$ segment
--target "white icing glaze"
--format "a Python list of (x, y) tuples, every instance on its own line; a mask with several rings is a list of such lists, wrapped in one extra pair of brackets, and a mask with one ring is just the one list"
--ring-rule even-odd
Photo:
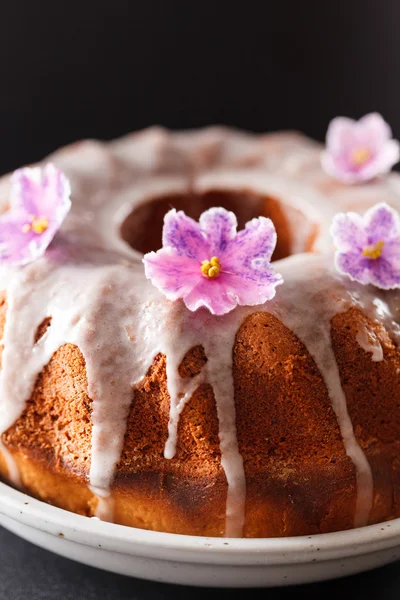
[(383, 350), (381, 343), (378, 337), (375, 332), (364, 326), (362, 326), (357, 333), (356, 340), (362, 349), (363, 348), (366, 352), (371, 353), (371, 360), (374, 362), (378, 362), (382, 361), (384, 357)]
[[(400, 183), (395, 174), (372, 185), (347, 188), (330, 179), (319, 167), (319, 146), (297, 134), (252, 135), (216, 127), (199, 131), (170, 134), (159, 127), (135, 134), (107, 145), (91, 141), (77, 143), (49, 157), (70, 178), (73, 192), (73, 208), (57, 237), (57, 243), (42, 259), (22, 269), (1, 269), (0, 288), (6, 291), (8, 304), (0, 382), (0, 433), (5, 431), (20, 417), (38, 376), (57, 349), (65, 343), (77, 344), (86, 362), (89, 394), (93, 402), (90, 486), (98, 498), (97, 516), (111, 521), (113, 504), (110, 488), (123, 446), (126, 423), (134, 389), (144, 377), (158, 352), (166, 355), (168, 393), (170, 397), (170, 417), (164, 457), (172, 460), (176, 451), (179, 417), (196, 388), (205, 381), (213, 387), (220, 429), (221, 462), (228, 482), (226, 536), (242, 536), (245, 510), (245, 474), (237, 440), (232, 365), (232, 352), (236, 333), (245, 316), (259, 310), (271, 311), (304, 342), (325, 381), (343, 438), (344, 448), (356, 467), (358, 488), (355, 525), (366, 525), (374, 496), (370, 466), (354, 435), (330, 338), (331, 317), (350, 306), (356, 306), (383, 325), (394, 339), (400, 338), (400, 329), (396, 322), (399, 294), (364, 289), (334, 274), (324, 258), (308, 254), (285, 258), (277, 267), (286, 279), (275, 300), (262, 307), (240, 308), (223, 317), (213, 317), (203, 310), (190, 314), (181, 303), (168, 303), (144, 277), (140, 254), (119, 238), (119, 227), (127, 215), (137, 206), (158, 196), (193, 189), (248, 189), (280, 199), (292, 234), (292, 252), (301, 252), (312, 231), (320, 231), (313, 248), (323, 252), (331, 250), (328, 229), (333, 213), (340, 209), (364, 210), (379, 198), (400, 209)], [(198, 376), (186, 379), (180, 377), (177, 369), (188, 350), (202, 344), (208, 360)], [(53, 319), (45, 335), (34, 344), (36, 328), (49, 316)], [(3, 447), (12, 480), (19, 485), (18, 474), (9, 452)], [(0, 200), (5, 206), (9, 190), (9, 178), (0, 181)], [(357, 338), (361, 346), (371, 352), (371, 340), (362, 330)], [(373, 339), (372, 360), (381, 355)]]

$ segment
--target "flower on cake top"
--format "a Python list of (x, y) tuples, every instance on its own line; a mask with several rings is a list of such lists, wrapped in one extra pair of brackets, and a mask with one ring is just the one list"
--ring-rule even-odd
[(397, 140), (392, 139), (392, 132), (390, 127), (378, 113), (372, 113), (363, 117), (358, 121), (343, 117), (338, 117), (332, 120), (327, 130), (326, 143), (326, 148), (321, 157), (322, 165), (326, 172), (342, 182), (350, 184), (371, 180), (375, 177), (389, 172), (394, 165), (399, 161), (400, 153), (400, 146)]
[(0, 264), (23, 265), (33, 261), (42, 256), (57, 232), (71, 207), (69, 182), (62, 172), (49, 163), (43, 170), (39, 167), (25, 168), (15, 171), (12, 177), (12, 186), (9, 210), (0, 216)]
[(331, 233), (337, 250), (335, 258), (336, 266), (339, 271), (350, 276), (350, 278), (364, 284), (371, 284), (383, 289), (400, 288), (400, 219), (398, 213), (385, 203), (380, 203), (369, 209), (364, 216), (351, 212), (337, 214), (334, 218), (331, 228)]
[(165, 215), (163, 233), (163, 249), (146, 254), (143, 259), (146, 277), (170, 300), (182, 299), (189, 310), (194, 311), (201, 307), (207, 307), (213, 315), (221, 315), (229, 312), (239, 305), (261, 305), (275, 296), (275, 287), (283, 282), (282, 277), (270, 265), (271, 257), (276, 244), (277, 237), (274, 225), (270, 219), (263, 217), (255, 218), (247, 223), (244, 230), (237, 232), (237, 220), (235, 214), (222, 208), (211, 208), (201, 215), (198, 223), (181, 211), (171, 210)]

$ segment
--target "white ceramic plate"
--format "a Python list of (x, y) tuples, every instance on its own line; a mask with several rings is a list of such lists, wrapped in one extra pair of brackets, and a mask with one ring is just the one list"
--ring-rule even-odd
[(400, 557), (400, 518), (387, 523), (349, 531), (311, 536), (274, 539), (228, 539), (187, 536), (154, 532), (130, 528), (80, 516), (45, 504), (0, 483), (0, 524), (29, 541), (68, 558), (93, 566), (122, 574), (156, 581), (203, 586), (236, 587), (274, 586), (317, 581), (356, 573), (389, 563)]

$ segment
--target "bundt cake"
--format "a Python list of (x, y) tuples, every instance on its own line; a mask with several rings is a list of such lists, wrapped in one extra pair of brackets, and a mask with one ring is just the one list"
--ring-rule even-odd
[[(321, 146), (296, 133), (255, 135), (218, 127), (174, 134), (155, 127), (109, 143), (82, 141), (58, 151), (48, 159), (71, 181), (72, 209), (46, 255), (25, 266), (1, 268), (0, 473), (3, 480), (42, 500), (77, 513), (139, 528), (193, 535), (244, 537), (292, 536), (342, 530), (400, 517), (400, 410), (399, 293), (359, 284), (335, 270), (329, 226), (337, 211), (350, 210), (362, 213), (379, 200), (400, 208), (400, 177), (394, 173), (361, 185), (344, 185), (321, 170)], [(285, 279), (272, 300), (260, 306), (240, 306), (228, 314), (217, 317), (204, 308), (191, 313), (181, 301), (168, 301), (144, 275), (143, 254), (160, 248), (164, 214), (173, 207), (196, 219), (209, 207), (223, 207), (236, 213), (240, 228), (251, 218), (265, 215), (273, 220), (278, 236), (273, 265)], [(0, 196), (6, 208), (10, 190), (9, 176), (0, 181)]]

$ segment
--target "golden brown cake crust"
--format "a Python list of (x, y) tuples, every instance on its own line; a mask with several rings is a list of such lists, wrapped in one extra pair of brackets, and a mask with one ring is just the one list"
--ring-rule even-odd
[[(309, 534), (352, 528), (356, 493), (356, 476), (353, 464), (346, 455), (337, 422), (322, 378), (304, 345), (273, 315), (263, 312), (249, 316), (237, 333), (234, 354), (235, 398), (239, 447), (244, 460), (247, 485), (245, 536), (256, 537)], [(221, 465), (216, 408), (212, 390), (209, 385), (201, 385), (183, 411), (179, 425), (177, 452), (173, 460), (163, 458), (169, 414), (169, 399), (166, 386), (165, 356), (158, 355), (143, 382), (132, 394), (132, 401), (123, 451), (114, 482), (115, 523), (184, 534), (222, 536), (225, 525), (226, 479)], [(91, 402), (88, 397), (84, 358), (76, 346), (66, 345), (58, 350), (40, 375), (23, 415), (3, 436), (3, 441), (18, 463), (24, 488), (34, 496), (61, 507), (89, 516), (93, 515), (97, 500), (88, 488), (88, 473), (90, 464)], [(396, 429), (400, 414), (393, 392), (394, 373), (400, 366), (399, 354), (382, 327), (370, 321), (356, 308), (335, 316), (332, 322), (332, 340), (357, 437), (371, 462), (375, 486), (374, 503), (370, 523), (399, 515), (399, 450)], [(372, 363), (369, 354), (353, 342), (359, 326), (367, 324), (375, 330), (384, 344), (385, 361)], [(187, 354), (180, 367), (180, 376), (195, 376), (206, 362), (203, 349), (196, 346)], [(4, 461), (0, 463), (0, 471), (7, 480), (7, 469)], [(380, 419), (382, 405), (391, 422)], [(3, 302), (0, 312), (1, 324), (6, 306)], [(364, 372), (362, 385), (356, 370)]]

